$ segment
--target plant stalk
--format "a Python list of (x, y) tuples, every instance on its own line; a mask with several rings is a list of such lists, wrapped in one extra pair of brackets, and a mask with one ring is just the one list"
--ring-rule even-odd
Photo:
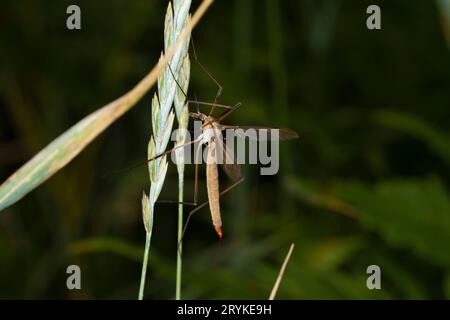
[(148, 256), (150, 247), (152, 231), (146, 233), (146, 238), (144, 254), (142, 266), (141, 278), (140, 283), (140, 287), (139, 291), (138, 300), (143, 300), (144, 291), (146, 276), (147, 267), (148, 263)]
[(177, 254), (176, 277), (176, 300), (181, 300), (181, 287), (182, 265), (182, 247), (183, 225), (183, 205), (180, 203), (183, 202), (184, 180), (184, 173), (179, 171), (179, 190), (178, 201), (180, 202), (178, 206), (178, 237), (177, 246), (178, 246), (177, 250), (178, 254)]

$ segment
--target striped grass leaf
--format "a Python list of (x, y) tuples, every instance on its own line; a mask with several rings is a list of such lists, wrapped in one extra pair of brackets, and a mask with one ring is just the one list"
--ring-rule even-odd
[(184, 44), (187, 37), (214, 0), (204, 0), (197, 10), (192, 19), (179, 34), (176, 41), (170, 48), (155, 67), (132, 89), (127, 93), (84, 118), (53, 141), (19, 169), (4, 182), (0, 187), (0, 210), (4, 209), (18, 201), (31, 191), (51, 177), (80, 153), (88, 144), (138, 102), (142, 97), (156, 82), (160, 73), (164, 71), (166, 65), (175, 55), (179, 46)]

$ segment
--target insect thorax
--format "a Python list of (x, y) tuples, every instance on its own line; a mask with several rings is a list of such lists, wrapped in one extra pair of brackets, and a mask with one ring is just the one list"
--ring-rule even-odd
[[(221, 132), (220, 127), (217, 122), (213, 122), (205, 126), (202, 130), (202, 143), (205, 144), (209, 144), (213, 142), (214, 142), (215, 137), (220, 138), (221, 136)], [(208, 118), (204, 120), (204, 124), (206, 124), (209, 122), (211, 122), (212, 118), (210, 120), (208, 116)]]

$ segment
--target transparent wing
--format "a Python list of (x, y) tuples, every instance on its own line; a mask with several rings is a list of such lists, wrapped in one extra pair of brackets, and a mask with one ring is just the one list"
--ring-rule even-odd
[(242, 177), (240, 166), (239, 164), (223, 164), (221, 166), (227, 176), (234, 182), (239, 181)]
[(227, 146), (223, 142), (222, 137), (215, 136), (216, 147), (216, 151), (218, 154), (222, 153), (221, 166), (227, 176), (234, 182), (239, 181), (242, 177), (240, 166), (237, 162), (234, 156)]

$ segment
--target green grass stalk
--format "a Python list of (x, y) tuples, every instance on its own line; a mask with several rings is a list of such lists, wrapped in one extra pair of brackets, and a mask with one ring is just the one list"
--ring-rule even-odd
[[(153, 132), (148, 145), (148, 159), (154, 158), (164, 152), (171, 137), (172, 130), (175, 114), (171, 106), (174, 104), (180, 128), (187, 129), (188, 117), (187, 106), (183, 107), (185, 98), (184, 93), (179, 87), (177, 83), (187, 83), (189, 78), (189, 71), (184, 70), (189, 66), (188, 57), (189, 35), (184, 40), (165, 69), (158, 79), (158, 93), (152, 98), (152, 114), (151, 119)], [(142, 201), (142, 208), (144, 224), (146, 231), (146, 239), (138, 298), (142, 301), (144, 294), (148, 257), (154, 220), (154, 208), (164, 183), (168, 166), (167, 155), (151, 160), (148, 165), (151, 184), (148, 198), (144, 193)], [(164, 52), (169, 51), (181, 34), (184, 27), (190, 23), (189, 11), (191, 0), (174, 0), (174, 6), (170, 1), (166, 12), (164, 34)], [(184, 173), (184, 166), (178, 165), (178, 174), (182, 177)], [(185, 139), (185, 134), (178, 134), (177, 143)], [(180, 91), (182, 91), (184, 97), (180, 98)], [(181, 193), (184, 192), (181, 185)]]
[[(183, 205), (179, 203), (178, 208), (178, 238), (177, 236), (178, 249), (176, 271), (176, 300), (181, 300), (181, 288), (182, 266), (182, 245), (183, 223)], [(183, 202), (184, 177), (182, 173), (179, 177), (179, 192), (178, 201)]]
[(138, 299), (143, 301), (145, 283), (147, 266), (148, 264), (148, 255), (150, 247), (151, 239), (151, 232), (147, 232), (146, 234), (146, 238), (144, 254), (142, 268), (140, 284)]

